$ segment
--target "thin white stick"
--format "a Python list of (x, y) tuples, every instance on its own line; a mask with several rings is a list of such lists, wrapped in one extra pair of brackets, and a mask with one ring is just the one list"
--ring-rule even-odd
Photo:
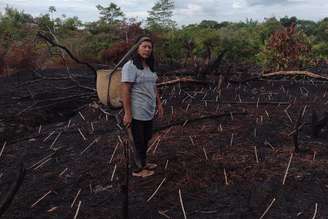
[(115, 147), (110, 160), (109, 163), (110, 165), (114, 156), (118, 146), (120, 143), (118, 142)]
[(269, 114), (266, 109), (265, 112), (268, 118), (270, 118)]
[(69, 128), (71, 123), (71, 118), (68, 122), (67, 127), (68, 128)]
[(157, 143), (154, 148), (153, 153), (152, 151), (153, 155), (157, 152), (156, 151), (158, 146), (161, 140), (160, 137)]
[(61, 131), (59, 134), (58, 132), (58, 134), (52, 143), (50, 147), (50, 149), (52, 149), (54, 145), (62, 133)]
[(82, 189), (79, 189), (79, 190), (75, 196), (75, 197), (72, 203), (71, 204), (71, 209), (73, 207)]
[(85, 118), (81, 112), (78, 112), (82, 119), (85, 121)]
[(316, 157), (316, 153), (318, 152), (314, 151), (313, 158), (312, 160), (314, 161)]
[(232, 121), (234, 120), (233, 114), (234, 113), (230, 112), (230, 116)]
[(36, 170), (40, 168), (45, 164), (53, 158), (51, 157), (49, 158), (43, 162), (33, 169), (34, 170)]
[(81, 155), (93, 145), (98, 142), (99, 138), (98, 136), (97, 138), (92, 141), (80, 154)]
[(188, 104), (185, 110), (187, 112), (190, 106), (190, 104)]
[(190, 142), (191, 140), (192, 145), (196, 145), (195, 144), (193, 140), (192, 136), (189, 136)]
[(68, 169), (69, 168), (65, 168), (59, 175), (60, 176), (62, 176)]
[(40, 160), (31, 166), (30, 169), (35, 167), (37, 165), (41, 163), (42, 162), (55, 154), (55, 152), (54, 152), (50, 154)]
[(117, 165), (115, 164), (113, 172), (111, 176), (111, 183), (113, 181), (114, 177), (116, 171)]
[(285, 174), (283, 180), (282, 184), (283, 184), (284, 186), (285, 182), (288, 172), (293, 156), (293, 154), (292, 152), (289, 160), (288, 165), (289, 166), (287, 166)]
[(164, 169), (166, 170), (167, 169), (169, 160), (166, 160), (165, 166)]
[(284, 110), (285, 113), (291, 122), (293, 122), (293, 121), (290, 116), (287, 110)]
[(233, 132), (231, 138), (230, 142), (230, 146), (234, 145), (233, 144), (234, 135)]
[(256, 161), (256, 163), (259, 163), (257, 151), (257, 147), (255, 146), (254, 145), (254, 150)]
[(2, 148), (0, 153), (0, 157), (1, 157), (7, 143), (5, 142), (7, 141), (5, 141)]
[(225, 184), (228, 185), (229, 185), (227, 175), (225, 168), (224, 169)]
[(305, 105), (305, 107), (303, 108), (302, 115), (302, 119), (304, 117), (307, 107), (307, 105)]
[(86, 141), (86, 138), (80, 129), (79, 127), (78, 130), (84, 141), (85, 139)]
[(165, 182), (166, 178), (166, 176), (161, 182), (157, 188), (153, 193), (147, 200), (148, 203), (156, 194), (164, 182)]
[(169, 210), (167, 210), (163, 211), (159, 210), (158, 213), (163, 216), (169, 219), (171, 218), (165, 213)]
[(272, 206), (276, 199), (274, 197), (270, 204), (261, 216), (260, 219), (261, 219), (265, 216)]
[(160, 135), (151, 143), (151, 146), (150, 144), (147, 150), (147, 153), (150, 151), (160, 138), (161, 136)]
[(43, 141), (44, 142), (48, 140), (55, 132), (56, 131), (52, 131)]
[(171, 130), (172, 130), (173, 126), (171, 127), (167, 130), (163, 136), (164, 137), (166, 137)]
[(92, 121), (91, 123), (91, 128), (94, 133), (94, 126)]
[(121, 144), (122, 145), (124, 145), (123, 141), (120, 135), (117, 136), (119, 141)]
[(203, 147), (203, 151), (206, 159), (207, 161), (208, 159), (207, 153), (205, 147)]
[(39, 135), (41, 133), (42, 125), (40, 124), (38, 131)]
[(181, 191), (179, 188), (179, 196), (180, 202), (184, 217), (184, 219), (187, 219), (186, 213), (184, 207), (183, 201), (182, 198)]
[(31, 205), (31, 209), (32, 208), (35, 206), (43, 199), (53, 191), (50, 190), (40, 198), (34, 203)]
[(314, 214), (312, 218), (313, 219), (315, 219), (317, 214), (318, 203), (315, 203), (315, 209)]
[(77, 209), (75, 214), (74, 219), (76, 219), (78, 215), (82, 201), (79, 201)]
[(272, 150), (276, 150), (275, 149), (272, 145), (271, 143), (266, 140), (265, 140), (264, 144), (269, 146)]

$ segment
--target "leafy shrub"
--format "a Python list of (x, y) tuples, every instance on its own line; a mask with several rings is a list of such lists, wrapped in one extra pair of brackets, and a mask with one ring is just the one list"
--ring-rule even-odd
[(311, 44), (309, 39), (303, 32), (297, 31), (295, 23), (289, 27), (283, 28), (281, 30), (274, 32), (266, 42), (264, 47), (258, 56), (259, 60), (266, 70), (272, 71), (287, 70), (293, 70), (297, 69), (302, 68), (311, 63), (312, 59), (311, 54)]

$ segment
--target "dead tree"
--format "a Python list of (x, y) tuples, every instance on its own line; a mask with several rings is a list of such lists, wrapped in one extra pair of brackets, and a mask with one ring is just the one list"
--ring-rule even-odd
[(81, 61), (72, 54), (70, 50), (66, 47), (55, 42), (51, 39), (45, 35), (38, 31), (37, 36), (45, 40), (52, 45), (52, 46), (61, 48), (63, 50), (76, 62), (80, 64), (86, 65), (90, 70), (92, 70), (95, 75), (97, 75), (97, 71), (96, 70), (93, 66), (86, 62)]

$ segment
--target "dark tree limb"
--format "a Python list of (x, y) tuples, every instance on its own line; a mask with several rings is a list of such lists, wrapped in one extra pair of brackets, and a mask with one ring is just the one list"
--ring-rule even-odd
[(80, 60), (73, 55), (69, 49), (64, 46), (59, 44), (55, 42), (51, 39), (40, 32), (39, 33), (38, 31), (37, 36), (45, 40), (52, 45), (52, 46), (61, 48), (62, 49), (76, 62), (80, 64), (86, 65), (89, 69), (93, 71), (96, 76), (97, 74), (97, 72), (95, 68), (91, 65), (89, 63), (80, 61)]

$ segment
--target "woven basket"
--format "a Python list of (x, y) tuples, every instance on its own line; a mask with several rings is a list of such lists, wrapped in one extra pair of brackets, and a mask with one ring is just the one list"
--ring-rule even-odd
[[(103, 69), (97, 71), (97, 81), (96, 85), (97, 93), (99, 99), (102, 104), (115, 108), (119, 108), (122, 107), (121, 97), (120, 93), (121, 73), (121, 69), (117, 69), (116, 71), (112, 73), (111, 77), (109, 77), (109, 75), (112, 70), (103, 70)], [(110, 83), (108, 83), (109, 81), (110, 79)], [(108, 90), (108, 86), (109, 84), (109, 88)]]

